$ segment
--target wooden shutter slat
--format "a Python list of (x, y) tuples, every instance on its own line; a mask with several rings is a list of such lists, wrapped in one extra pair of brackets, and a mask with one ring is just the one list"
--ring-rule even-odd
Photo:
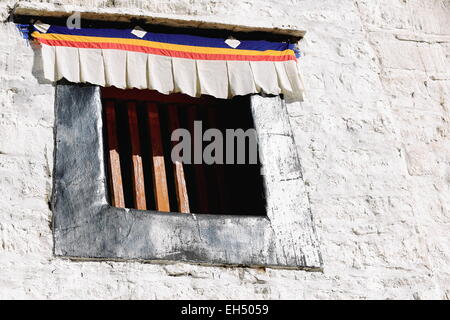
[(151, 144), (152, 164), (152, 171), (155, 199), (156, 207), (157, 211), (170, 212), (170, 208), (168, 190), (166, 176), (164, 156), (161, 135), (160, 121), (158, 109), (156, 103), (147, 103), (148, 126)]
[(110, 183), (111, 199), (112, 205), (116, 207), (124, 208), (125, 204), (122, 181), (122, 178), (120, 162), (120, 156), (118, 146), (117, 127), (116, 118), (115, 103), (112, 101), (107, 101), (105, 107), (106, 120), (108, 153), (108, 166)]
[(129, 130), (131, 147), (132, 169), (133, 198), (136, 209), (141, 210), (145, 210), (147, 209), (145, 192), (144, 175), (140, 142), (139, 135), (139, 129), (136, 105), (136, 103), (132, 102), (128, 102), (127, 107)]
[[(208, 206), (207, 183), (205, 173), (203, 166), (203, 164), (197, 164), (193, 163), (194, 172), (197, 198), (198, 206), (200, 213), (208, 213)], [(187, 108), (187, 115), (188, 127), (191, 134), (192, 144), (196, 138), (194, 135), (194, 122), (197, 117), (197, 106), (193, 105)], [(192, 147), (192, 158), (194, 158), (194, 147)]]
[[(187, 191), (186, 182), (183, 163), (180, 161), (175, 161), (174, 162), (172, 158), (173, 164), (174, 175), (175, 183), (175, 187), (177, 198), (178, 208), (179, 212), (184, 213), (190, 213), (189, 200)], [(180, 128), (179, 116), (176, 105), (168, 105), (169, 126), (170, 134), (176, 129)], [(172, 141), (172, 147), (178, 143), (176, 141)]]

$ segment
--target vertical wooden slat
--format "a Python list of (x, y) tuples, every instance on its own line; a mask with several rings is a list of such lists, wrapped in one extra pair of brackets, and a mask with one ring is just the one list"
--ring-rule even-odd
[[(193, 164), (195, 180), (197, 200), (200, 213), (208, 213), (208, 204), (207, 183), (204, 169), (202, 164)], [(197, 106), (192, 105), (187, 108), (187, 115), (188, 127), (191, 134), (192, 143), (194, 143), (194, 140), (199, 138), (194, 136), (194, 122), (197, 117)], [(195, 151), (193, 146), (192, 148), (193, 154)], [(191, 157), (194, 158), (194, 153)], [(202, 138), (199, 139), (202, 140)]]
[[(175, 187), (177, 198), (178, 208), (179, 212), (184, 213), (190, 213), (189, 201), (186, 184), (183, 162), (176, 160), (175, 162), (172, 158), (173, 164), (174, 175), (175, 183)], [(168, 105), (169, 127), (169, 135), (171, 135), (173, 131), (181, 127), (180, 126), (179, 117), (177, 107), (176, 105)], [(177, 144), (177, 142), (173, 140), (172, 144), (173, 146)]]
[(107, 132), (108, 158), (108, 165), (110, 184), (111, 197), (112, 205), (116, 207), (124, 208), (125, 204), (122, 181), (121, 169), (120, 164), (120, 156), (118, 146), (117, 129), (116, 118), (115, 103), (112, 101), (107, 101), (105, 105), (106, 123)]
[(151, 144), (152, 164), (152, 172), (156, 207), (157, 211), (170, 212), (170, 208), (166, 175), (164, 157), (162, 142), (161, 137), (160, 121), (158, 109), (156, 103), (147, 103), (148, 125)]
[(144, 176), (142, 160), (142, 156), (139, 135), (138, 119), (137, 116), (136, 103), (132, 102), (127, 102), (127, 109), (128, 117), (130, 140), (131, 146), (132, 168), (133, 196), (135, 207), (136, 209), (143, 210), (147, 210), (145, 191)]
[[(216, 179), (217, 184), (216, 184), (218, 196), (218, 204), (219, 210), (221, 214), (226, 213), (227, 208), (226, 204), (227, 204), (227, 196), (225, 185), (225, 172), (223, 164), (214, 164), (212, 170), (213, 168), (214, 175)], [(220, 129), (219, 126), (219, 122), (217, 118), (217, 108), (211, 105), (207, 107), (207, 111), (208, 123), (210, 128)]]

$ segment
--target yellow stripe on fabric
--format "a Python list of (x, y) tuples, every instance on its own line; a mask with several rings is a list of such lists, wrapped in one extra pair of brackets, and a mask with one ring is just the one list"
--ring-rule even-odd
[(103, 37), (80, 36), (72, 35), (66, 35), (50, 33), (51, 34), (43, 34), (35, 31), (32, 35), (34, 38), (52, 40), (99, 43), (113, 43), (140, 46), (184, 52), (191, 52), (193, 53), (208, 54), (249, 55), (254, 56), (281, 56), (290, 55), (295, 56), (294, 50), (288, 49), (283, 51), (269, 50), (264, 51), (232, 49), (224, 48), (202, 47), (156, 42), (136, 39), (130, 39)]

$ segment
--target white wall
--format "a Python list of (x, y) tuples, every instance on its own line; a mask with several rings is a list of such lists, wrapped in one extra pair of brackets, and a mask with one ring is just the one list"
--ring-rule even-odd
[[(236, 23), (246, 23), (251, 19), (269, 25), (282, 20), (299, 25), (308, 32), (301, 45), (303, 52), (302, 62), (307, 88), (306, 102), (290, 106), (289, 110), (320, 239), (325, 268), (323, 273), (286, 270), (206, 267), (186, 264), (160, 265), (131, 262), (73, 262), (52, 256), (51, 212), (48, 207), (52, 184), (54, 87), (43, 79), (32, 50), (20, 36), (11, 22), (0, 23), (0, 298), (143, 298), (147, 299), (188, 298), (353, 298), (450, 299), (450, 129), (449, 125), (450, 77), (450, 2), (446, 0), (323, 0), (222, 1), (156, 0), (147, 2), (145, 9), (153, 12), (201, 16)], [(0, 19), (4, 22), (15, 1), (0, 0)], [(134, 1), (115, 1), (118, 7), (129, 7)], [(85, 1), (58, 0), (49, 2), (79, 4)], [(99, 7), (111, 1), (94, 1)]]

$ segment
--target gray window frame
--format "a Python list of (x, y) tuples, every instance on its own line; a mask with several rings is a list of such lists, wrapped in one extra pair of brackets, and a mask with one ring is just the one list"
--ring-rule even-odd
[(102, 107), (99, 86), (72, 84), (56, 84), (55, 123), (54, 180), (52, 201), (54, 246), (54, 255), (76, 259), (132, 260), (156, 262), (173, 261), (204, 264), (277, 267), (316, 270), (322, 270), (322, 261), (308, 197), (302, 175), (300, 163), (284, 100), (280, 97), (251, 96), (251, 107), (257, 133), (267, 201), (267, 216), (244, 216), (197, 214), (175, 214), (117, 208), (108, 204), (108, 192), (104, 158), (102, 123)]

